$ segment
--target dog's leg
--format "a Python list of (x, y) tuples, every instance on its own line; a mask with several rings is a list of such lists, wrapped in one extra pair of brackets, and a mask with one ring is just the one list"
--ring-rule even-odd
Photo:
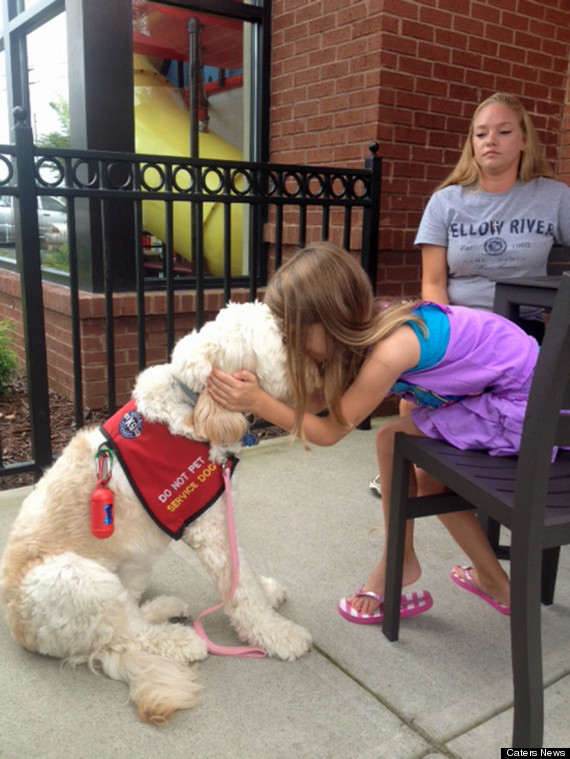
[(286, 592), (283, 586), (274, 578), (259, 575), (259, 579), (270, 604), (275, 610), (286, 600)]
[(117, 570), (117, 574), (122, 584), (130, 593), (134, 601), (139, 602), (150, 581), (152, 570), (152, 564), (149, 560), (145, 563), (129, 560), (122, 563)]
[(30, 570), (23, 579), (18, 597), (13, 599), (8, 610), (12, 617), (18, 616), (22, 642), (31, 650), (64, 659), (73, 665), (86, 663), (93, 669), (100, 669), (110, 677), (127, 682), (130, 688), (130, 697), (137, 706), (141, 719), (158, 724), (167, 720), (174, 711), (195, 706), (199, 689), (193, 670), (186, 663), (207, 656), (206, 647), (193, 630), (184, 626), (167, 624), (154, 625), (145, 620), (137, 604), (115, 574), (96, 562), (72, 553), (66, 553), (46, 558), (44, 562)]
[[(186, 602), (179, 598), (172, 596), (160, 596), (147, 601), (140, 606), (140, 610), (144, 618), (149, 622), (153, 624), (176, 621), (180, 622), (190, 617), (190, 607)], [(134, 601), (138, 603), (149, 582), (152, 568), (139, 562), (126, 562), (118, 569), (118, 575), (123, 585), (129, 590)], [(195, 659), (205, 658), (200, 654)]]
[[(22, 583), (20, 616), (24, 621), (31, 649), (41, 653), (62, 658), (86, 659), (94, 651), (107, 648), (119, 651), (143, 651), (173, 661), (188, 663), (203, 659), (207, 656), (206, 646), (193, 629), (182, 625), (174, 625), (162, 621), (159, 625), (148, 621), (135, 601), (116, 575), (98, 563), (72, 553), (50, 557), (29, 572)], [(181, 606), (169, 604), (171, 610), (179, 610)]]
[[(226, 604), (225, 611), (241, 640), (265, 649), (269, 655), (286, 660), (294, 660), (308, 651), (312, 641), (308, 631), (281, 616), (274, 610), (263, 585), (240, 552), (240, 570), (239, 581), (234, 598)], [(231, 586), (233, 568), (230, 553), (223, 499), (217, 503), (189, 526), (184, 535), (184, 539), (196, 552), (204, 567), (214, 582), (222, 597), (226, 597)], [(269, 587), (266, 580), (264, 586)]]
[(159, 596), (146, 602), (141, 605), (141, 611), (146, 620), (154, 624), (172, 621), (173, 619), (177, 619), (181, 620), (190, 617), (190, 605), (177, 597), (163, 596)]
[[(181, 624), (173, 624), (169, 621), (160, 623), (149, 623), (142, 614), (138, 617), (132, 618), (127, 639), (118, 643), (128, 649), (140, 649), (171, 661), (183, 663), (191, 663), (205, 659), (208, 654), (207, 645), (198, 635), (192, 627)], [(137, 607), (137, 612), (141, 611)]]

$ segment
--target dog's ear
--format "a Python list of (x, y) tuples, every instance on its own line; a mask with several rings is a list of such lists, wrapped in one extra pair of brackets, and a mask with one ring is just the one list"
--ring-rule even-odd
[(248, 427), (247, 419), (242, 413), (227, 411), (213, 401), (206, 388), (200, 395), (194, 410), (193, 424), (195, 435), (199, 438), (207, 441), (212, 445), (226, 446), (237, 442), (246, 434)]
[(207, 322), (200, 331), (194, 330), (189, 334), (180, 339), (174, 348), (171, 360), (171, 365), (175, 376), (192, 390), (198, 392), (202, 391), (213, 366), (218, 364), (220, 353), (220, 334), (215, 322)]

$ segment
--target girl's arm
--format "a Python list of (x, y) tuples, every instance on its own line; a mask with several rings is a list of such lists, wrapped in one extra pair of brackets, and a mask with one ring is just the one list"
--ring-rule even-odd
[(447, 248), (439, 246), (429, 245), (421, 245), (422, 269), (422, 280), (421, 295), (423, 300), (430, 301), (436, 303), (445, 304), (449, 303), (447, 288), (448, 275), (447, 270)]
[[(303, 415), (303, 434), (308, 442), (321, 446), (333, 445), (370, 415), (387, 395), (398, 377), (418, 363), (420, 355), (419, 341), (411, 328), (405, 325), (374, 346), (354, 381), (341, 399), (341, 410), (348, 427), (341, 425), (330, 416), (320, 417), (308, 412)], [(295, 411), (284, 403), (269, 395), (260, 388), (254, 375), (244, 370), (230, 375), (214, 368), (208, 380), (208, 388), (212, 399), (228, 410), (254, 414), (287, 431), (292, 431), (295, 421)]]

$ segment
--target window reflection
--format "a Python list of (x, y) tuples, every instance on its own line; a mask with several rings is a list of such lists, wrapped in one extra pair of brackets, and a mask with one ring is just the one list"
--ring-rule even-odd
[[(200, 157), (235, 157), (216, 154), (224, 147), (217, 144), (210, 149), (208, 143), (220, 139), (227, 144), (229, 153), (237, 151), (243, 155), (248, 153), (244, 131), (244, 114), (249, 114), (249, 89), (247, 78), (249, 54), (244, 57), (244, 42), (249, 40), (250, 34), (249, 24), (236, 20), (162, 5), (144, 0), (132, 0), (133, 16), (133, 46), (135, 54), (135, 114), (138, 142), (144, 141), (147, 130), (163, 131), (158, 122), (158, 101), (172, 100), (172, 111), (184, 111), (184, 118), (178, 113), (172, 118), (180, 118), (180, 127), (172, 128), (174, 143), (170, 150), (160, 148), (155, 152), (169, 152), (173, 154), (187, 154), (189, 142), (189, 122), (191, 115), (189, 99), (189, 61), (190, 39), (187, 26), (191, 18), (196, 19), (199, 27), (198, 40), (199, 76), (198, 120), (200, 133), (212, 135), (212, 140), (200, 139)], [(150, 125), (139, 123), (146, 120), (144, 110), (148, 110)]]
[(0, 55), (0, 144), (8, 144), (10, 141), (9, 121), (8, 108), (8, 99), (6, 75), (6, 61), (5, 52), (1, 50)]
[(62, 13), (27, 36), (28, 74), (31, 112), (30, 120), (35, 140), (45, 144), (52, 144), (51, 137), (55, 146), (61, 146), (57, 137), (68, 132), (68, 99), (67, 37), (65, 19), (65, 14)]
[[(132, 0), (133, 24), (135, 132), (137, 152), (142, 153), (200, 157), (217, 160), (238, 161), (248, 158), (250, 130), (245, 122), (249, 119), (251, 92), (251, 24), (238, 20), (140, 0)], [(203, 248), (207, 275), (221, 276), (223, 272), (224, 209), (221, 203), (208, 204), (204, 213)], [(163, 271), (163, 262), (153, 258), (165, 256), (163, 249), (168, 233), (164, 204), (157, 200), (143, 202), (143, 223), (149, 238), (156, 242), (149, 247), (148, 271)], [(182, 204), (176, 204), (173, 213), (173, 244), (176, 269), (192, 271), (195, 245), (188, 209)], [(247, 270), (247, 248), (248, 208), (234, 203), (231, 209), (231, 273), (238, 276)], [(190, 49), (197, 49), (198, 64), (197, 99), (192, 100), (190, 85)], [(197, 38), (191, 38), (189, 27), (191, 20), (197, 21)], [(196, 156), (192, 136), (196, 136), (195, 123), (199, 132)]]

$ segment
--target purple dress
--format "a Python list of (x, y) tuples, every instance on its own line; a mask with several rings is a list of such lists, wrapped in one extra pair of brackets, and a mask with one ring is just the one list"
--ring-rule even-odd
[[(448, 315), (450, 328), (449, 341), (442, 358), (431, 367), (403, 374), (399, 379), (443, 397), (460, 397), (460, 400), (433, 408), (423, 405), (412, 410), (413, 421), (421, 432), (429, 437), (443, 440), (460, 449), (487, 450), (490, 455), (504, 456), (518, 453), (529, 389), (539, 350), (537, 342), (511, 321), (492, 313), (460, 306), (436, 306)], [(417, 396), (398, 392), (401, 396), (418, 403)]]

